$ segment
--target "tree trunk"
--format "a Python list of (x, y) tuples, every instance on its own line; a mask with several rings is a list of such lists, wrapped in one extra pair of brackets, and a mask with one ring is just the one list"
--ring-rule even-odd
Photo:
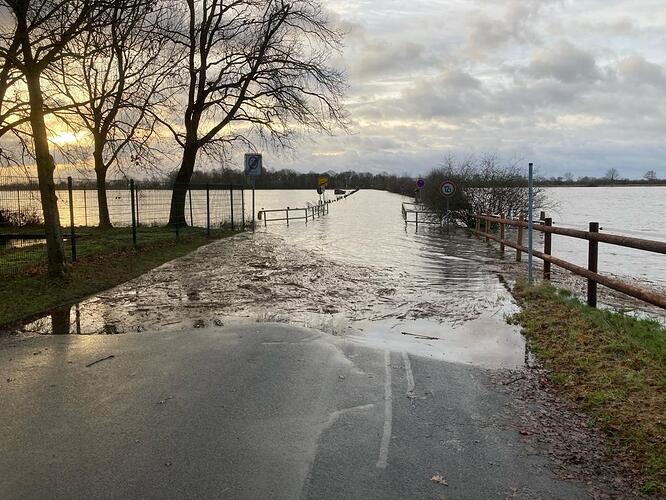
[(107, 166), (104, 164), (102, 150), (96, 143), (93, 155), (94, 159), (94, 167), (96, 175), (96, 182), (98, 202), (99, 228), (106, 229), (112, 228), (108, 206), (106, 184)]
[(173, 187), (169, 223), (171, 225), (186, 226), (185, 211), (185, 205), (187, 192), (194, 168), (198, 150), (198, 146), (186, 145), (183, 151), (183, 156), (180, 168), (177, 175)]
[(39, 185), (46, 237), (48, 261), (48, 274), (52, 277), (62, 277), (66, 274), (65, 255), (61, 229), (53, 174), (55, 169), (55, 164), (50, 152), (44, 118), (44, 107), (40, 81), (40, 73), (36, 71), (25, 72), (30, 104), (30, 120), (33, 136)]

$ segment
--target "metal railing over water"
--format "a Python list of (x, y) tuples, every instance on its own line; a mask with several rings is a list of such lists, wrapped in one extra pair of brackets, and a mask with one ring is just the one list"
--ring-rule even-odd
[[(266, 228), (268, 222), (285, 221), (288, 226), (290, 221), (303, 220), (307, 223), (308, 221), (329, 213), (329, 205), (332, 201), (327, 201), (327, 202), (303, 208), (293, 208), (287, 207), (283, 209), (273, 209), (267, 210), (263, 209), (258, 212), (258, 218), (264, 221), (264, 225)], [(268, 214), (283, 214), (283, 217), (276, 217), (268, 218)]]
[[(532, 255), (544, 261), (543, 278), (549, 281), (551, 276), (551, 264), (567, 270), (587, 279), (587, 303), (594, 308), (597, 304), (597, 283), (646, 302), (666, 309), (666, 295), (656, 291), (636, 286), (616, 278), (600, 274), (598, 270), (598, 250), (600, 242), (618, 246), (662, 254), (666, 254), (666, 242), (657, 241), (604, 233), (599, 233), (599, 222), (590, 222), (588, 231), (571, 228), (553, 226), (552, 218), (547, 218), (543, 213), (540, 222), (533, 225), (533, 230), (544, 233), (543, 251), (533, 250)], [(503, 255), (506, 247), (516, 249), (516, 260), (520, 262), (522, 254), (530, 250), (523, 245), (523, 230), (529, 226), (522, 215), (517, 219), (509, 219), (502, 215), (497, 215), (476, 213), (471, 215), (475, 220), (475, 226), (472, 231), (478, 238), (485, 237), (487, 243), (491, 240), (500, 243), (500, 251)], [(588, 240), (588, 264), (587, 268), (576, 265), (552, 255), (552, 234)], [(505, 239), (505, 226), (517, 228), (516, 241)], [(484, 231), (481, 230), (481, 221), (484, 221)], [(493, 234), (494, 227), (498, 230), (498, 235)]]
[[(355, 189), (337, 197), (333, 200), (329, 200), (325, 202), (300, 208), (293, 208), (289, 207), (278, 209), (262, 209), (258, 211), (258, 219), (264, 221), (264, 228), (269, 222), (286, 221), (288, 226), (290, 221), (304, 220), (306, 224), (310, 220), (329, 214), (329, 207), (331, 204), (345, 199), (359, 191), (359, 189)], [(282, 214), (278, 217), (269, 217), (269, 214)]]
[(446, 212), (436, 211), (428, 209), (425, 205), (419, 203), (403, 202), (401, 210), (405, 224), (415, 224), (417, 229), (420, 224), (441, 226), (456, 222), (452, 211)]

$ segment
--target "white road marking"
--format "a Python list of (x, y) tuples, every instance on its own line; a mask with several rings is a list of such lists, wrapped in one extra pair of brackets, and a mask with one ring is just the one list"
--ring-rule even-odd
[(389, 462), (387, 462), (392, 431), (392, 400), (391, 377), (391, 366), (390, 351), (385, 351), (385, 403), (384, 420), (383, 435), (380, 447), (378, 460), (375, 467), (382, 468), (386, 468)]
[(407, 353), (403, 351), (402, 356), (406, 373), (407, 383), (407, 398), (414, 398), (414, 393), (415, 385), (414, 378), (409, 357)]

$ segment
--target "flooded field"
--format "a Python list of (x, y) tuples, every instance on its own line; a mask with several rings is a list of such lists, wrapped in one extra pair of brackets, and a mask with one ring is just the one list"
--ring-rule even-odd
[[(663, 219), (666, 214), (666, 187), (623, 186), (590, 188), (584, 187), (558, 188), (549, 188), (545, 190), (551, 207), (546, 211), (553, 219), (555, 225), (577, 228), (587, 230), (589, 222), (599, 222), (603, 232), (659, 241), (666, 241), (666, 227), (663, 223)], [(610, 245), (601, 243), (599, 249), (599, 271), (625, 277), (629, 277), (648, 284), (652, 284), (666, 289), (666, 259), (664, 255)], [(587, 241), (557, 235), (553, 235), (553, 254), (578, 265), (587, 266)]]

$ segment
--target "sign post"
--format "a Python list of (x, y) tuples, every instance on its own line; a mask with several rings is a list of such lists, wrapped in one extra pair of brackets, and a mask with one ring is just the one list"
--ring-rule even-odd
[(528, 168), (528, 280), (530, 284), (533, 282), (533, 268), (532, 270), (533, 262), (533, 163), (529, 163)]
[(252, 179), (252, 227), (253, 231), (256, 229), (255, 198), (256, 178), (262, 174), (262, 155), (255, 153), (246, 153), (244, 161), (244, 174)]
[(318, 188), (317, 190), (320, 195), (321, 200), (324, 204), (325, 202), (325, 193), (326, 185), (328, 184), (329, 180), (328, 176), (320, 175), (318, 178)]
[(418, 178), (416, 182), (417, 191), (416, 202), (419, 203), (422, 201), (421, 192), (425, 186), (425, 180), (422, 178)]
[(449, 180), (444, 180), (440, 185), (439, 191), (445, 199), (446, 203), (446, 210), (447, 232), (449, 229), (449, 225), (450, 213), (449, 202), (451, 197), (456, 193), (457, 189), (457, 185), (453, 181)]

